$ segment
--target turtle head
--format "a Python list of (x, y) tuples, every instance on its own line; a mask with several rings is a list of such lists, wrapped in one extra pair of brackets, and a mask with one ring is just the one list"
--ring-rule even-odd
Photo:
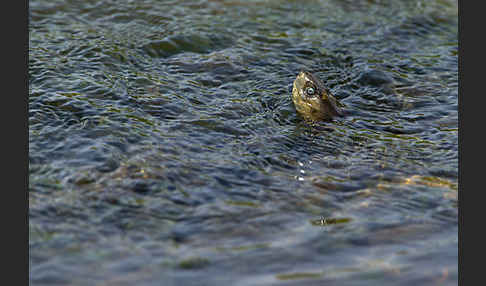
[(293, 83), (292, 98), (293, 102), (298, 113), (307, 120), (313, 121), (330, 120), (334, 117), (340, 115), (341, 111), (337, 105), (337, 101), (326, 89), (321, 80), (308, 71), (301, 71), (297, 76)]

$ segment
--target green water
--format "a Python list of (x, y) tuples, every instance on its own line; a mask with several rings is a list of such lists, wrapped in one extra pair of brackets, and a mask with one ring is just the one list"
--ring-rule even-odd
[[(89, 1), (56, 1), (29, 1), (29, 276), (31, 285), (457, 285), (458, 281), (458, 58), (457, 1)], [(348, 115), (331, 122), (308, 124), (297, 115), (290, 96), (293, 79), (304, 68), (321, 78), (334, 96), (342, 102)]]

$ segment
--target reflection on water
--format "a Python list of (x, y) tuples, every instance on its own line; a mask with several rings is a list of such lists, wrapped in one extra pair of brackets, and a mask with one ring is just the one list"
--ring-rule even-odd
[[(457, 284), (458, 174), (457, 1), (144, 1), (99, 1), (29, 1), (29, 212), (30, 280), (31, 284), (127, 285), (199, 285), (200, 281), (213, 285), (268, 285), (303, 283), (309, 284), (382, 285), (393, 281), (398, 285), (423, 284), (440, 285)], [(325, 123), (309, 124), (298, 117), (290, 97), (292, 83), (301, 68), (314, 72), (343, 104), (348, 116)]]

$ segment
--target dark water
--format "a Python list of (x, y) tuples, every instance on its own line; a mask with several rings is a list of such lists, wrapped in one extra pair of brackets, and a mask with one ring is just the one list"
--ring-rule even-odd
[[(30, 283), (37, 285), (455, 285), (458, 279), (458, 40), (457, 1), (127, 1), (56, 1), (29, 1), (29, 217)], [(296, 114), (290, 98), (291, 83), (302, 68), (319, 75), (350, 114), (333, 122), (312, 125), (302, 121)]]

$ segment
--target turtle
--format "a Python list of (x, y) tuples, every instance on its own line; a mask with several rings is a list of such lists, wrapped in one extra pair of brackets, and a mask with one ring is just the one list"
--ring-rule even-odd
[(310, 72), (302, 69), (299, 73), (293, 83), (292, 96), (292, 100), (297, 111), (305, 120), (313, 122), (322, 121), (329, 121), (336, 117), (344, 115), (344, 110), (341, 109), (342, 105), (327, 89), (321, 80)]

